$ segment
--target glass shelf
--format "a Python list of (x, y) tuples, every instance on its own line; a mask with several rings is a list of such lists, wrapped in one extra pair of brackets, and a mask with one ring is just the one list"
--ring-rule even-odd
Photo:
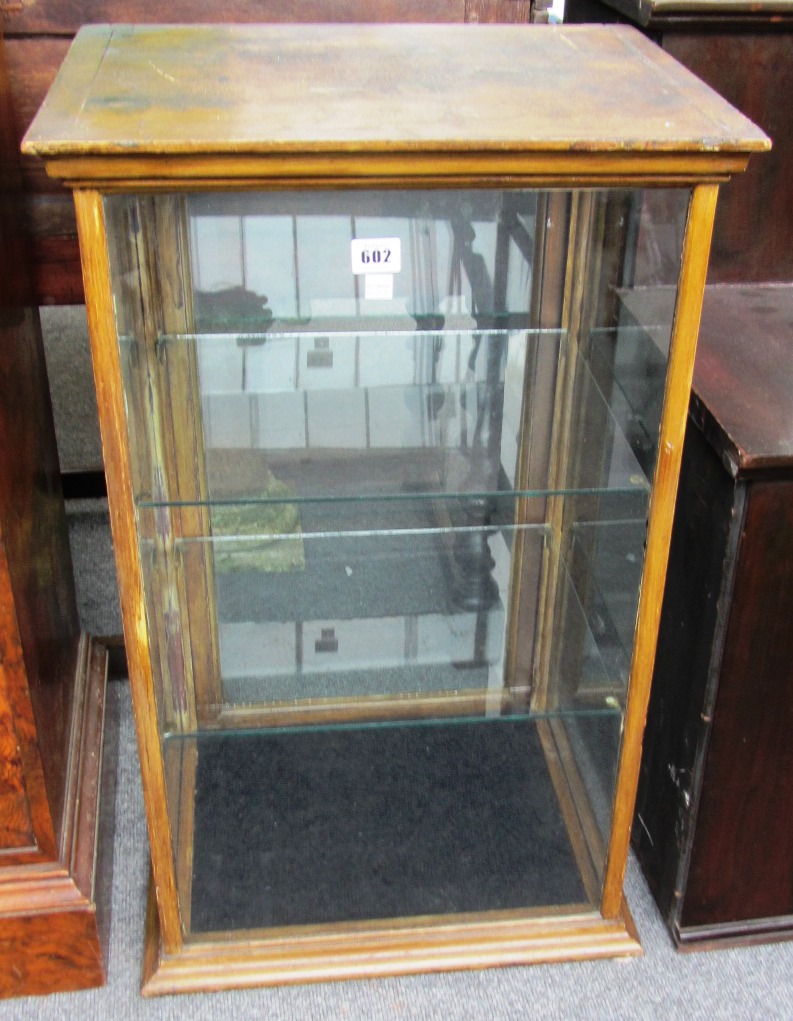
[[(546, 531), (540, 527), (507, 525), (494, 520), (484, 525), (438, 524), (438, 511), (428, 501), (412, 505), (412, 528), (393, 529), (388, 515), (381, 528), (368, 504), (360, 510), (369, 527), (354, 531), (346, 519), (341, 530), (329, 531), (330, 515), (324, 514), (317, 530), (296, 528), (293, 534), (267, 538), (232, 536), (174, 540), (174, 555), (186, 575), (210, 574), (217, 631), (217, 687), (213, 689), (221, 706), (325, 702), (354, 708), (361, 699), (360, 718), (377, 711), (376, 701), (426, 693), (485, 692), (503, 688), (508, 639), (506, 610), (513, 552), (519, 542), (522, 557), (542, 558)], [(161, 570), (162, 552), (152, 543), (142, 551), (152, 576)], [(184, 618), (181, 626), (190, 632), (192, 621)], [(530, 678), (512, 684), (527, 689)]]
[[(329, 513), (340, 514), (345, 507), (349, 512), (351, 523), (359, 519), (358, 507), (371, 507), (374, 516), (387, 512), (391, 514), (394, 528), (400, 528), (400, 505), (412, 506), (426, 502), (446, 504), (451, 514), (455, 507), (460, 509), (486, 507), (486, 512), (498, 515), (499, 519), (516, 515), (518, 506), (529, 507), (532, 501), (543, 502), (552, 497), (595, 497), (609, 501), (616, 507), (636, 507), (638, 516), (643, 513), (649, 493), (649, 485), (643, 476), (633, 473), (623, 480), (624, 484), (601, 487), (491, 490), (454, 492), (445, 492), (429, 489), (419, 493), (409, 487), (395, 492), (378, 492), (374, 486), (366, 493), (330, 495), (320, 492), (315, 495), (300, 495), (279, 479), (269, 479), (270, 488), (279, 491), (277, 495), (244, 495), (206, 500), (164, 500), (138, 499), (135, 504), (144, 521), (150, 511), (184, 508), (203, 508), (213, 511), (240, 509), (241, 515), (245, 509), (252, 511), (251, 521), (260, 513), (265, 519), (269, 512), (276, 516), (278, 507), (316, 509), (319, 514), (325, 506)], [(271, 534), (268, 528), (262, 527), (262, 534)], [(383, 488), (393, 483), (383, 482)], [(279, 475), (287, 476), (282, 468)]]
[[(284, 340), (283, 358), (273, 345), (265, 351), (271, 365), (257, 367), (250, 350), (237, 348), (233, 334), (202, 339), (195, 356), (195, 338), (184, 336), (172, 343), (190, 351), (199, 366), (201, 443), (207, 463), (204, 498), (182, 498), (172, 485), (162, 498), (142, 490), (137, 495), (138, 507), (264, 503), (334, 498), (344, 500), (458, 497), (501, 499), (503, 494), (541, 498), (556, 494), (649, 492), (647, 457), (640, 459), (625, 435), (626, 417), (612, 395), (607, 399), (583, 354), (576, 356), (579, 391), (586, 391), (590, 427), (581, 429), (577, 468), (554, 485), (551, 481), (552, 462), (531, 461), (531, 435), (534, 418), (541, 424), (547, 397), (532, 393), (532, 353), (541, 340), (558, 362), (565, 338), (558, 330), (539, 334), (505, 332), (496, 337), (492, 334), (451, 338), (455, 350), (433, 348), (437, 335), (402, 333), (395, 357), (388, 343), (376, 349), (368, 368), (362, 353), (371, 336), (341, 334), (318, 353), (334, 355), (339, 374), (327, 384), (302, 380), (297, 367), (303, 349), (294, 339)], [(437, 357), (432, 372), (422, 370), (416, 382), (417, 364)], [(528, 479), (521, 479), (520, 457), (529, 462)], [(474, 350), (473, 368), (463, 368)], [(497, 366), (496, 379), (486, 377)]]
[[(412, 506), (413, 528), (377, 528), (370, 506), (364, 509), (369, 529), (304, 530), (267, 538), (238, 535), (176, 539), (169, 555), (154, 541), (142, 545), (144, 577), (150, 591), (170, 556), (184, 576), (209, 578), (217, 644), (211, 678), (195, 678), (195, 686), (205, 693), (198, 714), (209, 728), (301, 725), (306, 718), (328, 726), (407, 718), (422, 712), (429, 718), (486, 715), (547, 718), (580, 713), (621, 713), (627, 684), (632, 630), (619, 586), (607, 588), (616, 544), (629, 550), (631, 570), (641, 572), (643, 522), (579, 525), (584, 540), (573, 541), (569, 557), (562, 557), (548, 525), (517, 525), (494, 519), (483, 525), (437, 524), (437, 513), (428, 501)], [(531, 700), (542, 643), (531, 635), (541, 592), (549, 587), (548, 572), (556, 573), (557, 614), (565, 621), (567, 638), (551, 646), (552, 698), (541, 704)], [(196, 623), (184, 610), (180, 626), (195, 645), (205, 610), (201, 602)], [(510, 609), (510, 593), (518, 575), (522, 578), (521, 604)], [(520, 634), (520, 656), (514, 647), (516, 629), (531, 618), (531, 626)], [(596, 564), (592, 570), (581, 566), (584, 553)]]
[(637, 324), (628, 310), (623, 312), (623, 321), (618, 330), (594, 330), (590, 342), (589, 360), (593, 377), (605, 381), (610, 393), (609, 405), (616, 422), (632, 449), (644, 472), (651, 472), (654, 465), (661, 417), (670, 335), (670, 325)]

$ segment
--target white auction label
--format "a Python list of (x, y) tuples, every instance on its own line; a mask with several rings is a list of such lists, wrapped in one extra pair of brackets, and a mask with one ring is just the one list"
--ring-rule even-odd
[(352, 272), (357, 275), (374, 273), (379, 274), (393, 274), (401, 271), (401, 238), (351, 239), (351, 256)]
[(389, 300), (393, 299), (393, 284), (394, 278), (392, 274), (376, 274), (372, 273), (365, 276), (364, 297), (367, 300)]

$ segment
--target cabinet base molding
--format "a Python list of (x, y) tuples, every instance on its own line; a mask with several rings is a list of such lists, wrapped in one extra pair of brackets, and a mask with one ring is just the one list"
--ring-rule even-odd
[(435, 972), (633, 956), (643, 953), (630, 912), (624, 899), (617, 919), (607, 921), (593, 912), (561, 914), (551, 923), (546, 912), (538, 911), (536, 923), (530, 918), (509, 918), (507, 912), (491, 920), (450, 918), (447, 926), (409, 927), (403, 922), (374, 929), (370, 923), (333, 934), (296, 936), (291, 940), (254, 935), (248, 940), (197, 942), (184, 946), (179, 954), (163, 954), (154, 887), (150, 881), (144, 954), (142, 993), (147, 996), (354, 979), (366, 979)]
[(107, 653), (103, 646), (86, 635), (81, 636), (76, 673), (66, 801), (62, 818), (60, 855), (57, 860), (39, 860), (29, 864), (3, 867), (0, 857), (0, 997), (34, 995), (94, 987), (104, 984), (106, 975), (115, 783), (116, 736), (112, 727), (106, 732), (106, 699)]
[(679, 951), (694, 951), (737, 948), (743, 946), (759, 945), (774, 941), (793, 941), (793, 916), (785, 916), (778, 918), (759, 919), (728, 923), (718, 923), (681, 929), (677, 926), (672, 928), (672, 935)]

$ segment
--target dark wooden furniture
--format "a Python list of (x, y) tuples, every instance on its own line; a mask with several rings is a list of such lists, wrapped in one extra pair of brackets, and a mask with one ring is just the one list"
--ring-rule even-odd
[(572, 23), (599, 23), (622, 22), (637, 25), (663, 48), (763, 128), (775, 143), (768, 160), (756, 161), (745, 174), (723, 187), (717, 212), (708, 282), (712, 283), (749, 283), (793, 280), (793, 247), (789, 243), (793, 219), (793, 105), (785, 99), (793, 93), (793, 4), (786, 0), (761, 0), (757, 3), (733, 0), (705, 4), (679, 0), (566, 0), (564, 21)]
[(112, 787), (102, 787), (102, 767), (111, 763), (111, 756), (103, 757), (106, 656), (102, 648), (80, 631), (39, 321), (27, 270), (24, 233), (19, 221), (19, 179), (16, 140), (5, 74), (0, 67), (0, 184), (0, 237), (2, 241), (0, 283), (0, 996), (27, 995), (99, 985), (104, 981), (108, 924), (104, 903), (108, 882), (112, 842), (100, 825), (100, 806), (108, 802), (112, 819)]
[(670, 558), (633, 834), (634, 846), (677, 944), (692, 946), (793, 935), (793, 645), (793, 394), (790, 381), (793, 364), (793, 287), (714, 287), (707, 290)]

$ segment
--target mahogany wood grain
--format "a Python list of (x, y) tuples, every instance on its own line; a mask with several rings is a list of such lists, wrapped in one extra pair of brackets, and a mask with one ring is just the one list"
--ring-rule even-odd
[(741, 31), (713, 30), (666, 31), (663, 42), (664, 48), (761, 127), (775, 142), (768, 159), (755, 161), (745, 174), (725, 186), (717, 215), (708, 282), (713, 283), (793, 281), (793, 247), (790, 243), (793, 215), (793, 106), (783, 98), (793, 94), (793, 21), (784, 31), (771, 25), (747, 26)]
[(109, 934), (110, 884), (112, 865), (114, 754), (105, 741), (105, 705), (106, 651), (84, 635), (73, 680), (75, 708), (72, 725), (73, 747), (66, 778), (70, 795), (65, 809), (57, 856), (45, 856), (26, 864), (0, 858), (0, 997), (31, 995), (88, 988), (104, 983)]
[(79, 631), (66, 524), (60, 488), (59, 469), (38, 314), (29, 305), (31, 290), (27, 267), (27, 241), (20, 216), (18, 164), (7, 79), (0, 68), (3, 103), (2, 153), (3, 187), (0, 204), (3, 271), (0, 275), (0, 534), (2, 545), (0, 580), (3, 626), (0, 636), (6, 702), (12, 715), (21, 770), (20, 787), (29, 801), (35, 846), (50, 857), (56, 853), (57, 830), (63, 805), (71, 707), (71, 681), (75, 668)]
[[(441, 23), (463, 21), (466, 15), (466, 0), (231, 0), (221, 6), (207, 4), (201, 0), (174, 0), (165, 8), (154, 0), (38, 0), (34, 3), (22, 3), (19, 10), (8, 12), (5, 31), (10, 35), (49, 35), (72, 36), (84, 25), (110, 23), (186, 24), (197, 23), (238, 23), (245, 24), (275, 22), (313, 23), (372, 22), (426, 22)], [(524, 5), (525, 0), (478, 0), (480, 6), (487, 8), (507, 8)]]
[[(32, 280), (37, 304), (70, 304), (83, 302), (76, 224), (71, 196), (60, 184), (48, 178), (39, 159), (21, 157), (22, 187), (21, 197), (25, 207), (33, 267)], [(7, 39), (5, 44), (9, 84), (9, 97), (13, 112), (11, 124), (16, 149), (19, 145), (23, 134), (42, 102), (68, 49), (70, 38), (52, 38), (36, 36)]]
[(791, 397), (791, 330), (793, 326), (793, 285), (741, 285), (737, 286), (710, 286), (706, 289), (699, 352), (695, 367), (692, 414), (699, 427), (708, 437), (718, 455), (728, 463), (734, 476), (759, 471), (788, 470), (793, 460), (793, 401)]
[(678, 500), (676, 509), (643, 752), (634, 823), (633, 844), (660, 910), (668, 922), (680, 909), (679, 866), (686, 849), (687, 821), (695, 793), (695, 773), (700, 755), (699, 747), (711, 713), (710, 680), (713, 637), (718, 627), (719, 608), (727, 598), (728, 582), (723, 579), (724, 565), (730, 563), (730, 522), (741, 513), (735, 506), (735, 489), (720, 461), (698, 429), (688, 428), (684, 448)]

